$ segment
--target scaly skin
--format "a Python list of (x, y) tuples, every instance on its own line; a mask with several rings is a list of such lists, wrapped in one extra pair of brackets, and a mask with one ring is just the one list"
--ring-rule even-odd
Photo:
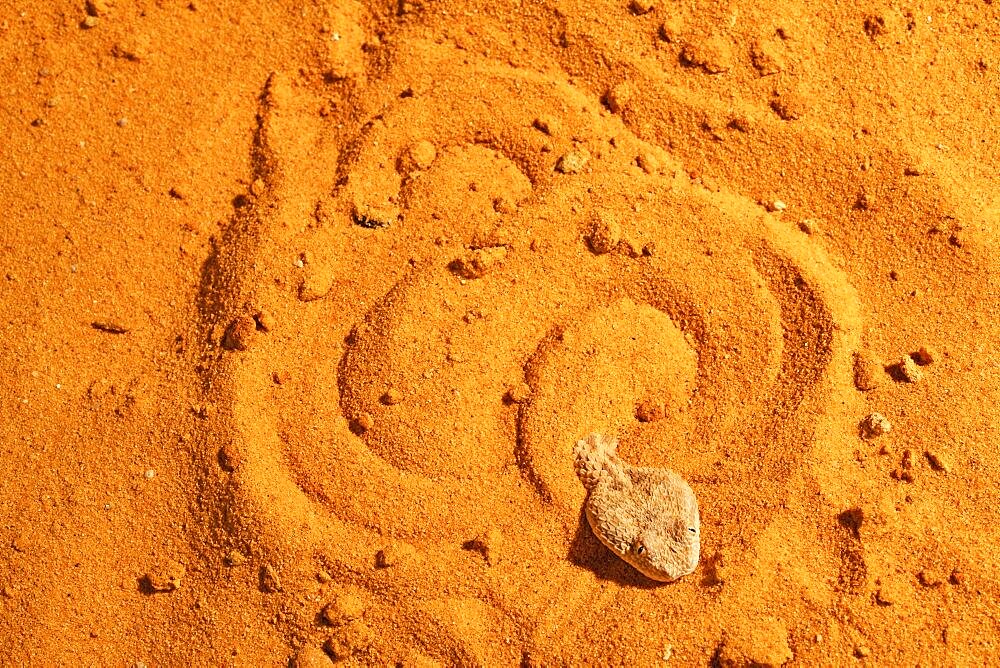
[(577, 442), (574, 452), (576, 472), (588, 491), (585, 507), (588, 520), (597, 538), (617, 555), (648, 577), (658, 581), (669, 582), (695, 571), (700, 555), (700, 521), (696, 497), (688, 484), (678, 474), (666, 469), (632, 466), (620, 460), (617, 454), (617, 440), (595, 433)]

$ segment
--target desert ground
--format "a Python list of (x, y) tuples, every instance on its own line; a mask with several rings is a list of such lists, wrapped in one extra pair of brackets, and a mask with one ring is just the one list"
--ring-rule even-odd
[[(983, 665), (1000, 656), (1000, 279), (1000, 6), (991, 0), (878, 2), (613, 0), (609, 1), (324, 0), (8, 0), (0, 10), (0, 374), (0, 665), (212, 666)], [(573, 446), (592, 431), (617, 436), (623, 462), (676, 471), (698, 496), (702, 556), (695, 572), (668, 584), (648, 579), (597, 541), (582, 511), (587, 492), (574, 473)]]

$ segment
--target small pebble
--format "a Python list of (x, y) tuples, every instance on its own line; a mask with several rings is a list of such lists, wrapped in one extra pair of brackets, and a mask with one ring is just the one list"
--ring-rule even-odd
[(384, 228), (389, 226), (399, 218), (399, 210), (391, 207), (379, 207), (367, 204), (363, 204), (355, 203), (352, 210), (352, 218), (358, 226), (368, 229)]
[(428, 169), (437, 157), (437, 151), (435, 145), (431, 142), (427, 140), (420, 140), (409, 145), (400, 157), (399, 163), (400, 169), (403, 174), (408, 174), (415, 171), (422, 171)]
[(598, 210), (585, 237), (587, 244), (592, 252), (599, 255), (609, 253), (617, 247), (622, 238), (622, 227), (612, 214)]
[(155, 592), (170, 592), (179, 588), (182, 580), (186, 573), (186, 569), (184, 565), (173, 560), (168, 559), (163, 562), (146, 574), (144, 579), (149, 588)]
[(376, 567), (381, 569), (393, 567), (411, 561), (416, 560), (419, 556), (416, 549), (412, 545), (402, 542), (395, 542), (376, 552)]
[(557, 136), (561, 128), (560, 121), (556, 117), (548, 115), (541, 115), (534, 120), (533, 125), (534, 127), (549, 136)]
[(232, 567), (237, 567), (243, 565), (247, 559), (240, 551), (233, 549), (228, 553), (224, 559), (225, 564)]
[(479, 552), (483, 557), (488, 565), (492, 567), (500, 561), (502, 556), (503, 538), (501, 532), (494, 527), (489, 529), (466, 544), (467, 548)]
[(362, 616), (367, 608), (366, 602), (360, 597), (354, 594), (348, 593), (340, 593), (322, 609), (322, 616), (325, 621), (332, 626), (337, 626)]
[(123, 334), (129, 332), (129, 328), (122, 324), (111, 321), (95, 321), (90, 324), (94, 329), (108, 333), (117, 334)]
[(565, 153), (558, 161), (555, 168), (561, 173), (568, 174), (575, 174), (579, 173), (590, 159), (589, 153), (584, 148), (578, 148)]
[(950, 472), (951, 468), (950, 464), (943, 456), (936, 452), (930, 450), (926, 450), (925, 455), (930, 465), (933, 470), (946, 473)]
[(938, 571), (931, 569), (924, 569), (917, 574), (917, 578), (920, 584), (925, 587), (932, 588), (938, 587), (944, 584), (945, 577)]
[(381, 402), (385, 405), (391, 406), (399, 404), (404, 401), (404, 397), (401, 391), (396, 388), (391, 387), (381, 396)]
[(699, 67), (705, 72), (711, 74), (720, 74), (728, 71), (732, 65), (732, 51), (728, 42), (718, 36), (713, 36), (708, 38), (690, 41), (685, 44), (680, 54), (680, 59), (683, 64), (692, 67)]
[(234, 351), (245, 351), (251, 343), (252, 338), (256, 332), (256, 323), (250, 316), (244, 315), (238, 317), (232, 321), (226, 330), (222, 340), (222, 347), (227, 350)]
[(526, 382), (522, 381), (506, 388), (505, 399), (512, 403), (520, 404), (525, 403), (531, 398), (532, 392), (531, 388)]
[(637, 15), (642, 15), (650, 13), (656, 6), (655, 0), (632, 0), (630, 4), (630, 8), (633, 13)]
[(874, 438), (885, 434), (892, 430), (891, 424), (886, 417), (879, 413), (874, 412), (863, 419), (860, 426), (863, 434), (866, 438)]
[(100, 23), (99, 19), (95, 16), (88, 15), (81, 21), (81, 26), (85, 29), (91, 29), (95, 27)]
[(869, 391), (877, 388), (884, 373), (882, 365), (872, 356), (869, 353), (861, 351), (854, 354), (854, 383), (856, 388), (861, 391)]
[(120, 127), (124, 127), (128, 125), (128, 119), (124, 117), (117, 119), (116, 124)]
[(751, 63), (761, 76), (769, 76), (777, 74), (785, 69), (785, 63), (778, 46), (775, 43), (763, 41), (757, 41), (752, 44), (750, 52)]
[(923, 373), (915, 361), (908, 355), (903, 357), (901, 361), (897, 364), (897, 368), (901, 376), (906, 382), (915, 383), (923, 379)]
[(305, 265), (297, 294), (299, 301), (308, 302), (315, 301), (326, 297), (332, 290), (335, 280), (335, 273), (334, 268), (330, 263), (322, 262), (316, 262)]
[(940, 357), (935, 349), (925, 346), (921, 346), (919, 350), (911, 355), (911, 356), (918, 365), (923, 366), (929, 365), (935, 362)]
[(897, 578), (891, 578), (880, 581), (875, 596), (876, 603), (882, 606), (889, 606), (897, 604), (904, 599), (905, 591), (903, 584)]
[(817, 221), (813, 219), (804, 219), (799, 222), (799, 230), (809, 235), (815, 234), (818, 230)]
[(871, 652), (870, 648), (864, 645), (860, 645), (855, 648), (854, 653), (857, 658), (865, 658), (870, 656)]
[(502, 263), (507, 253), (506, 247), (501, 246), (486, 248), (481, 248), (470, 251), (452, 262), (449, 267), (453, 272), (466, 279), (476, 279), (481, 278), (492, 271)]
[(621, 82), (608, 90), (605, 96), (605, 101), (609, 109), (614, 113), (619, 113), (627, 107), (634, 96), (635, 90), (633, 86), (627, 82)]
[(773, 200), (767, 204), (767, 210), (771, 212), (780, 212), (786, 210), (787, 206), (783, 201), (779, 200)]
[(965, 584), (967, 579), (965, 574), (962, 570), (954, 569), (949, 577), (949, 581), (952, 585), (961, 586)]
[(649, 400), (640, 401), (636, 408), (636, 418), (641, 422), (649, 423), (661, 420), (666, 416), (665, 407), (662, 403)]
[(273, 331), (275, 326), (275, 321), (273, 317), (269, 312), (263, 311), (258, 311), (253, 317), (257, 329), (266, 333)]
[(647, 174), (653, 174), (658, 172), (661, 167), (661, 163), (653, 153), (648, 151), (640, 154), (637, 158), (637, 165)]
[(789, 121), (800, 119), (808, 110), (808, 101), (802, 95), (789, 91), (781, 94), (776, 97), (771, 101), (770, 105), (772, 109), (782, 120)]
[(330, 658), (322, 649), (315, 647), (305, 647), (298, 651), (292, 661), (293, 668), (332, 668), (334, 664)]
[(88, 14), (95, 17), (107, 14), (110, 10), (112, 3), (107, 0), (87, 0), (85, 4), (85, 8)]
[(151, 480), (152, 479), (156, 476), (156, 472), (152, 469), (149, 469), (144, 472), (144, 476), (147, 480)]
[(265, 564), (260, 571), (260, 590), (266, 593), (275, 593), (282, 590), (282, 585), (278, 574), (275, 568), (269, 564)]
[(351, 421), (351, 430), (358, 435), (366, 433), (374, 427), (374, 417), (369, 413), (363, 412)]
[(355, 620), (339, 628), (337, 632), (326, 641), (323, 648), (338, 662), (349, 658), (356, 653), (362, 652), (368, 649), (376, 637), (371, 629), (361, 621)]

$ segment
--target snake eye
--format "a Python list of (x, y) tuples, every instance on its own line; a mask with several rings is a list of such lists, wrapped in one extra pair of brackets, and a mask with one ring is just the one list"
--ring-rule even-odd
[(689, 527), (689, 532), (693, 534), (696, 533), (697, 533), (697, 529), (693, 527)]
[(640, 544), (637, 548), (636, 550), (637, 554), (641, 555), (645, 553), (646, 552), (646, 548), (645, 546)]

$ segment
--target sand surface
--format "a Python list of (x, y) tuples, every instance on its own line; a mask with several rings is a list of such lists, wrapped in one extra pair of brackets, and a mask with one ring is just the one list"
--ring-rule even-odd
[[(1000, 653), (1000, 429), (1000, 235), (1000, 6), (988, 0), (903, 2), (535, 2), (103, 0), (10, 1), (0, 9), (0, 374), (0, 663), (7, 665), (330, 665), (632, 665), (956, 665), (985, 663)], [(692, 484), (702, 511), (702, 563), (694, 574), (667, 586), (650, 582), (601, 546), (581, 518), (584, 490), (573, 474), (572, 446), (591, 430), (618, 435), (627, 462), (672, 468)]]

